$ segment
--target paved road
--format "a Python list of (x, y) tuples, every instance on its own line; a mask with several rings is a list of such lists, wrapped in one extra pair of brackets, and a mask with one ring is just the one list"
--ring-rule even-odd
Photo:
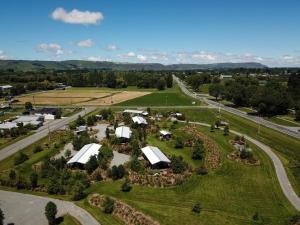
[(68, 213), (74, 217), (83, 225), (100, 225), (90, 214), (83, 209), (77, 206), (71, 202), (54, 199), (32, 195), (13, 192), (0, 191), (0, 206), (4, 213), (5, 217), (4, 224), (10, 223), (14, 223), (16, 225), (48, 225), (44, 212), (46, 204), (50, 201), (54, 202), (57, 206), (58, 210), (58, 217)]
[(19, 151), (24, 148), (34, 143), (42, 138), (47, 136), (50, 129), (50, 131), (54, 131), (59, 129), (71, 122), (75, 120), (79, 115), (83, 116), (84, 115), (91, 112), (96, 109), (93, 107), (89, 107), (82, 111), (69, 117), (58, 120), (55, 120), (50, 123), (49, 126), (47, 125), (40, 128), (37, 133), (35, 133), (19, 141), (0, 150), (0, 161)]
[[(289, 180), (283, 165), (281, 161), (278, 156), (274, 153), (270, 147), (255, 139), (249, 136), (233, 130), (230, 130), (230, 132), (236, 135), (242, 136), (246, 137), (244, 138), (257, 146), (265, 152), (271, 159), (275, 168), (276, 175), (282, 190), (284, 194), (293, 206), (299, 211), (300, 211), (300, 199), (295, 192)], [(203, 126), (210, 127), (211, 125), (205, 123), (195, 122), (189, 122), (190, 124), (194, 124)]]
[(208, 99), (206, 97), (200, 96), (197, 95), (188, 90), (185, 85), (180, 79), (175, 76), (173, 76), (173, 78), (177, 83), (183, 92), (187, 95), (196, 99), (201, 100), (205, 102), (209, 105), (223, 110), (241, 117), (245, 118), (254, 122), (275, 130), (293, 137), (300, 139), (300, 132), (292, 128), (274, 123), (257, 116), (249, 115), (245, 112), (224, 105)]

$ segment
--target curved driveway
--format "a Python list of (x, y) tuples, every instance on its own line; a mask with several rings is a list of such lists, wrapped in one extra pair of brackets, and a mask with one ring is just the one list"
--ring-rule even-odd
[[(254, 144), (264, 151), (270, 158), (275, 168), (276, 175), (282, 190), (284, 194), (292, 205), (299, 211), (300, 211), (300, 199), (295, 192), (289, 180), (283, 165), (281, 161), (278, 156), (274, 153), (270, 147), (255, 139), (239, 132), (232, 130), (229, 131), (232, 133), (240, 136), (244, 136), (246, 140), (247, 140)], [(203, 126), (210, 127), (211, 125), (205, 123), (197, 122), (189, 122), (190, 124), (194, 124)]]
[(83, 225), (100, 225), (90, 214), (83, 209), (75, 205), (74, 203), (51, 198), (32, 195), (19, 193), (15, 192), (1, 191), (0, 189), (0, 208), (4, 211), (5, 217), (4, 224), (13, 223), (16, 225), (48, 225), (45, 215), (45, 208), (46, 204), (50, 201), (54, 202), (57, 206), (58, 212), (57, 216), (61, 216), (68, 213), (74, 217)]

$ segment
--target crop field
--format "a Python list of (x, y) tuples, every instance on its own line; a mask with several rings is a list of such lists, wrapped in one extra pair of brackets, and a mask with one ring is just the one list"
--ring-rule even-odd
[(23, 104), (26, 102), (31, 102), (37, 105), (82, 105), (93, 106), (110, 105), (118, 103), (149, 94), (151, 92), (139, 91), (127, 91), (117, 90), (105, 88), (71, 88), (64, 90), (55, 90), (30, 94), (26, 95), (16, 98), (18, 100), (18, 104)]
[[(131, 192), (125, 193), (119, 190), (123, 182), (100, 182), (91, 186), (88, 193), (99, 193), (109, 195), (121, 200), (159, 221), (162, 224), (166, 225), (181, 224), (192, 225), (200, 224), (207, 225), (214, 224), (223, 225), (227, 224), (244, 225), (253, 225), (253, 215), (257, 212), (264, 222), (263, 224), (281, 225), (286, 223), (289, 217), (295, 213), (294, 210), (283, 195), (280, 188), (272, 165), (268, 157), (261, 151), (254, 146), (250, 145), (253, 150), (256, 157), (261, 161), (261, 165), (257, 166), (252, 166), (246, 165), (240, 162), (232, 161), (227, 158), (227, 154), (231, 152), (233, 148), (229, 143), (229, 139), (234, 137), (226, 137), (220, 132), (210, 133), (208, 128), (199, 127), (199, 130), (214, 139), (221, 148), (221, 158), (222, 164), (221, 168), (204, 176), (194, 175), (186, 182), (179, 186), (172, 188), (159, 188), (147, 187), (140, 185), (133, 185)], [(123, 224), (117, 221), (115, 217), (106, 215), (100, 210), (88, 205), (85, 199), (78, 204), (93, 214), (103, 225), (114, 224)], [(183, 156), (190, 153), (188, 149), (180, 149), (168, 148), (167, 154), (179, 154)], [(198, 202), (202, 205), (202, 210), (200, 214), (196, 214), (191, 211), (193, 205)], [(149, 142), (156, 145), (158, 141), (150, 137)], [(164, 142), (159, 146), (163, 149)]]
[[(133, 99), (126, 101), (123, 102), (117, 105), (124, 106), (146, 106), (144, 107), (150, 106), (148, 107), (155, 106), (199, 106), (201, 103), (185, 95), (179, 90), (178, 86), (174, 85), (173, 89), (168, 89), (163, 91), (159, 91), (146, 95), (142, 97)], [(194, 102), (195, 104), (192, 103)]]
[(130, 91), (122, 91), (124, 92), (114, 93), (113, 93), (108, 96), (101, 98), (100, 98), (77, 104), (79, 105), (94, 106), (101, 105), (101, 106), (117, 104), (128, 100), (144, 96), (150, 94), (151, 92)]

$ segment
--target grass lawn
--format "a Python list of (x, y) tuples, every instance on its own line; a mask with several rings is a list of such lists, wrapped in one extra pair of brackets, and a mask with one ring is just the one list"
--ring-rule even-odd
[(275, 117), (267, 117), (263, 119), (265, 119), (275, 123), (278, 124), (286, 126), (296, 127), (300, 127), (300, 123), (296, 121), (292, 118), (289, 116), (277, 116)]
[(209, 92), (209, 88), (210, 84), (203, 84), (201, 85), (200, 85), (199, 89), (199, 93), (201, 93), (208, 94)]
[[(208, 128), (199, 127), (200, 130), (210, 136), (218, 143), (222, 150), (221, 156), (222, 162), (222, 167), (216, 171), (204, 176), (193, 175), (189, 180), (182, 185), (172, 188), (156, 188), (134, 185), (132, 191), (128, 193), (123, 193), (120, 189), (122, 182), (98, 182), (91, 186), (88, 191), (90, 193), (100, 193), (115, 197), (138, 209), (157, 220), (163, 225), (185, 224), (192, 225), (196, 224), (209, 225), (214, 224), (223, 225), (227, 224), (242, 225), (253, 225), (252, 215), (257, 211), (266, 224), (279, 225), (285, 224), (286, 220), (296, 212), (283, 195), (277, 181), (275, 173), (270, 160), (263, 152), (252, 146), (255, 156), (261, 160), (261, 166), (248, 166), (240, 162), (231, 161), (225, 156), (234, 149), (229, 143), (229, 137), (224, 137), (221, 132), (210, 133)], [(86, 200), (79, 203), (100, 220), (103, 225), (114, 224), (121, 224), (112, 216), (104, 215), (99, 209), (88, 206)], [(195, 214), (191, 212), (192, 206), (199, 201), (202, 206), (202, 210), (200, 214)], [(167, 151), (177, 151), (172, 148)], [(149, 142), (154, 141), (150, 138)]]
[[(288, 136), (276, 131), (266, 127), (261, 126), (260, 130), (260, 134), (258, 134), (258, 125), (253, 122), (234, 115), (226, 112), (222, 111), (221, 115), (222, 120), (229, 122), (231, 128), (235, 130), (248, 135), (264, 143), (274, 149), (275, 151), (281, 159), (286, 169), (289, 176), (291, 182), (297, 194), (300, 196), (300, 141), (292, 137)], [(210, 123), (215, 122), (217, 118), (215, 114), (216, 110), (208, 109), (201, 109), (203, 113), (198, 113), (193, 110), (180, 109), (180, 111), (185, 113), (189, 121), (197, 121), (201, 122)]]
[[(20, 153), (18, 152), (1, 161), (0, 164), (0, 171), (5, 172), (5, 173), (0, 174), (3, 176), (7, 175), (10, 169), (14, 169), (18, 172), (25, 176), (29, 176), (32, 171), (32, 167), (35, 163), (39, 162), (45, 158), (47, 156), (52, 156), (59, 152), (60, 150), (63, 146), (63, 144), (60, 144), (60, 140), (68, 138), (67, 134), (62, 132), (56, 132), (51, 134), (51, 139), (50, 143), (52, 143), (47, 147), (45, 147), (45, 144), (48, 143), (48, 137), (46, 137), (27, 147), (20, 151), (26, 154), (29, 158), (28, 160), (21, 164), (16, 166), (14, 165), (14, 161), (15, 157)], [(33, 153), (34, 148), (38, 145), (39, 145), (43, 147), (43, 151), (37, 153)], [(42, 178), (38, 180), (43, 183)], [(55, 144), (56, 142), (56, 146), (55, 148)]]
[(68, 214), (67, 214), (63, 216), (63, 220), (60, 224), (59, 222), (59, 225), (81, 225), (81, 223), (76, 219), (72, 216)]
[(200, 102), (193, 99), (185, 95), (180, 91), (179, 87), (175, 84), (174, 84), (173, 88), (164, 90), (162, 91), (157, 91), (148, 95), (122, 102), (116, 105), (121, 106), (146, 106), (144, 107), (150, 106), (148, 107), (155, 106), (193, 106), (192, 102), (196, 102), (195, 106), (196, 105), (200, 105)]

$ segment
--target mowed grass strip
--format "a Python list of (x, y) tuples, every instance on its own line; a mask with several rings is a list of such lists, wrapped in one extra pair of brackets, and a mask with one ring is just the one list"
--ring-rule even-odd
[[(261, 166), (249, 166), (239, 162), (228, 160), (227, 156), (233, 149), (229, 142), (233, 137), (224, 137), (222, 131), (210, 133), (208, 128), (198, 127), (199, 130), (214, 139), (222, 149), (221, 155), (222, 167), (216, 171), (204, 176), (193, 175), (188, 181), (181, 185), (173, 188), (155, 188), (138, 185), (133, 185), (132, 191), (128, 193), (120, 191), (122, 182), (98, 182), (89, 189), (89, 193), (100, 193), (115, 197), (123, 201), (157, 220), (163, 225), (194, 225), (198, 224), (207, 225), (215, 224), (222, 225), (228, 224), (241, 225), (253, 225), (252, 217), (256, 211), (264, 220), (266, 224), (279, 225), (285, 224), (288, 218), (296, 212), (281, 192), (271, 161), (262, 151), (251, 145), (255, 155), (261, 162)], [(191, 210), (193, 206), (196, 202), (200, 202), (203, 208), (200, 214), (194, 214)], [(110, 221), (103, 220), (102, 225), (110, 224)], [(100, 218), (100, 222), (102, 218), (102, 214), (97, 214)]]

